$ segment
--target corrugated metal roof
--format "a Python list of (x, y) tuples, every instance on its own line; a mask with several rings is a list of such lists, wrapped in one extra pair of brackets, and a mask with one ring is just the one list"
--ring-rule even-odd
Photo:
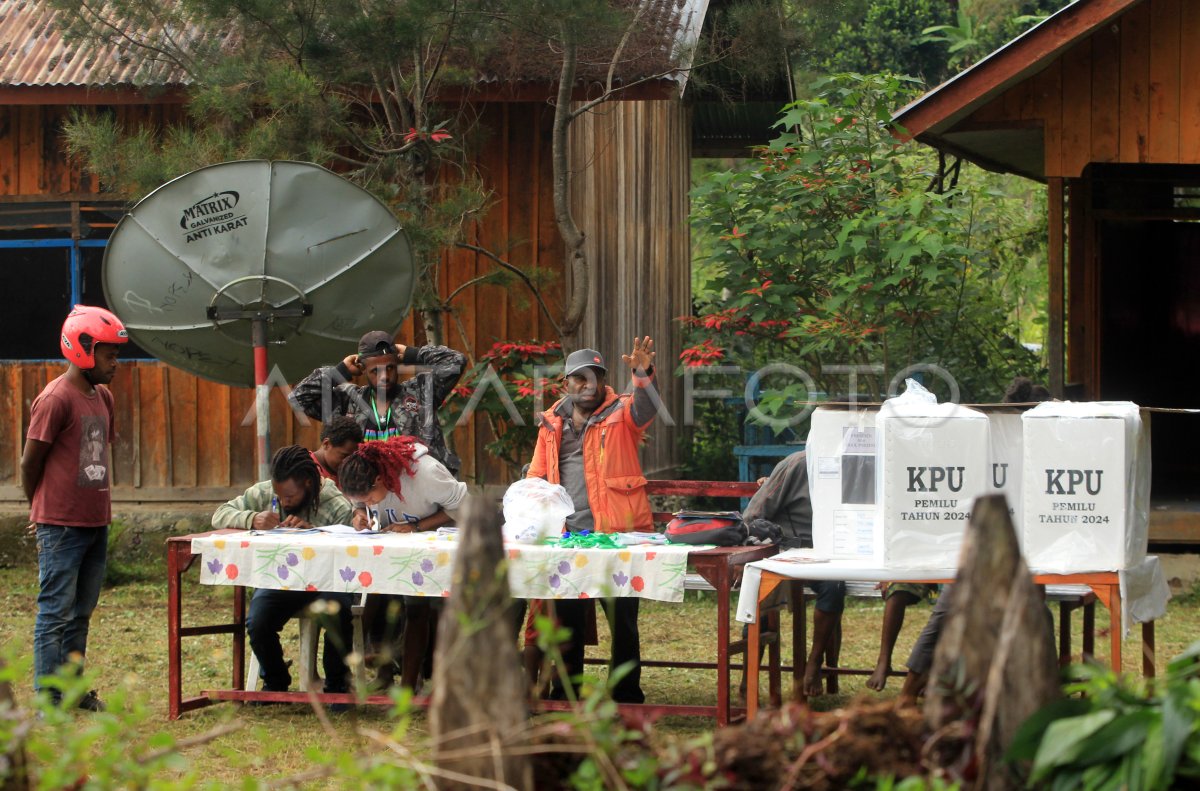
[(180, 84), (181, 80), (168, 65), (147, 56), (146, 52), (128, 43), (88, 47), (66, 42), (57, 22), (58, 12), (37, 0), (0, 0), (0, 86), (58, 87), (64, 86), (103, 87)]
[[(180, 72), (129, 40), (135, 37), (150, 40), (163, 32), (142, 33), (132, 26), (113, 33), (113, 44), (84, 46), (66, 41), (60, 27), (59, 13), (41, 0), (0, 0), (0, 86), (56, 87), (61, 86), (96, 87), (183, 85), (186, 81)], [(634, 34), (627, 36), (613, 78), (618, 86), (655, 76), (675, 83), (682, 92), (709, 0), (614, 0), (615, 5), (641, 6)], [(557, 53), (543, 43), (522, 42), (518, 33), (512, 46), (505, 47), (482, 69), (477, 79), (480, 84), (496, 83), (553, 82), (562, 66)], [(577, 78), (584, 83), (604, 80), (616, 41), (594, 41), (581, 47)], [(201, 31), (191, 27), (174, 36), (176, 42), (197, 39)], [(96, 9), (100, 15), (106, 13), (103, 4)]]

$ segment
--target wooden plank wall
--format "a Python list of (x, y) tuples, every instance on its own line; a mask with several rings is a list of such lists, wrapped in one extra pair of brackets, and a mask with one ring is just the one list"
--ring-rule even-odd
[[(111, 386), (115, 400), (117, 439), (114, 445), (114, 499), (126, 501), (226, 500), (253, 482), (255, 437), (252, 390), (215, 384), (155, 361), (129, 361), (122, 364)], [(32, 401), (50, 380), (65, 372), (65, 363), (10, 362), (0, 365), (0, 381), (13, 396), (0, 401), (0, 500), (21, 499), (19, 464)], [(282, 391), (275, 390), (271, 399), (275, 447), (293, 443), (316, 447), (320, 424), (291, 414)]]
[[(611, 371), (620, 371), (625, 384), (628, 373), (619, 357), (629, 351), (635, 335), (651, 335), (656, 341), (658, 377), (663, 398), (673, 420), (682, 425), (682, 381), (673, 377), (682, 341), (677, 317), (690, 313), (690, 239), (688, 222), (690, 177), (690, 136), (687, 109), (677, 100), (608, 103), (577, 120), (572, 130), (572, 199), (580, 226), (587, 235), (587, 253), (594, 267), (594, 298), (581, 332), (581, 343), (605, 354)], [(666, 474), (678, 463), (677, 432), (661, 416), (650, 430), (642, 461), (647, 475)]]
[[(62, 126), (70, 116), (70, 107), (56, 105), (0, 105), (0, 196), (25, 196), (99, 193), (98, 179), (66, 155), (62, 139)], [(161, 104), (97, 106), (88, 111), (114, 113), (121, 122), (131, 127), (159, 128), (165, 123), (176, 123), (185, 116), (182, 104)]]
[[(555, 222), (552, 200), (551, 130), (554, 110), (545, 103), (490, 103), (481, 107), (478, 134), (485, 137), (475, 169), (490, 195), (487, 213), (468, 227), (465, 241), (493, 252), (525, 271), (541, 270), (547, 277), (541, 285), (541, 294), (556, 322), (563, 318), (562, 245)], [(474, 361), (498, 342), (513, 340), (561, 341), (528, 288), (519, 283), (504, 286), (482, 283), (464, 288), (452, 303), (453, 315), (445, 318), (442, 332), (446, 344), (467, 354)], [(514, 473), (484, 447), (493, 438), (485, 420), (480, 416), (455, 429), (448, 438), (463, 462), (460, 478), (485, 485), (510, 483)], [(497, 269), (488, 256), (457, 248), (444, 253), (439, 271), (440, 292), (447, 296), (468, 282)], [(425, 343), (426, 337), (415, 316), (410, 314), (397, 334), (401, 342)], [(521, 417), (532, 423), (532, 413)]]
[(1145, 0), (1072, 47), (1036, 75), (1017, 84), (970, 116), (968, 123), (984, 125), (1000, 122), (1040, 121), (1044, 127), (1045, 177), (1078, 178), (1089, 163), (1145, 163), (1200, 164), (1200, 21), (1200, 2), (1189, 0)]
[[(583, 343), (601, 348), (617, 368), (635, 333), (651, 334), (658, 343), (660, 370), (669, 376), (677, 361), (679, 332), (673, 318), (690, 311), (689, 242), (687, 221), (690, 159), (687, 113), (678, 101), (612, 103), (577, 123), (572, 143), (575, 178), (573, 198), (597, 268), (595, 296), (583, 332)], [(251, 391), (212, 383), (155, 362), (125, 364), (114, 385), (121, 435), (117, 443), (114, 475), (117, 499), (213, 499), (244, 487), (254, 480), (253, 424), (241, 425), (252, 400)], [(562, 249), (552, 209), (550, 133), (553, 110), (544, 103), (490, 103), (481, 109), (479, 133), (487, 137), (476, 171), (492, 194), (487, 213), (469, 228), (467, 241), (497, 252), (515, 265), (551, 273), (542, 293), (556, 319), (562, 320), (564, 285)], [(58, 133), (49, 131), (65, 113), (56, 107), (0, 107), (0, 184), (8, 195), (93, 192), (97, 184), (64, 157)], [(503, 340), (560, 340), (524, 286), (480, 285), (466, 287), (454, 301), (455, 314), (444, 321), (444, 341), (475, 358)], [(31, 400), (62, 367), (53, 364), (0, 362), (0, 379), (23, 396), (0, 410), (0, 499), (15, 499), (19, 457)], [(512, 473), (483, 448), (491, 437), (484, 421), (476, 419), (452, 432), (451, 440), (463, 461), (462, 479), (489, 484), (507, 483)], [(444, 295), (494, 268), (486, 257), (457, 249), (445, 254), (438, 274)], [(295, 441), (315, 448), (320, 426), (303, 427), (287, 410), (279, 392), (272, 395), (274, 447)], [(677, 457), (674, 432), (661, 422), (654, 430), (645, 455), (646, 471), (666, 471)], [(171, 124), (181, 118), (181, 107), (120, 106), (116, 110), (125, 123)], [(403, 342), (425, 343), (425, 333), (410, 316), (396, 335)], [(681, 416), (681, 393), (666, 389), (672, 414)]]

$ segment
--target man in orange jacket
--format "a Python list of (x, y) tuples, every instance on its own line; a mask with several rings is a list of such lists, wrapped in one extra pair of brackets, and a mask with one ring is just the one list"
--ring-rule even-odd
[[(565, 396), (538, 417), (539, 434), (527, 477), (541, 477), (568, 490), (576, 510), (567, 519), (567, 528), (574, 532), (585, 530), (602, 533), (653, 530), (653, 522), (638, 452), (645, 430), (656, 414), (652, 339), (648, 336), (640, 340), (635, 337), (631, 353), (621, 357), (633, 370), (633, 393), (618, 395), (606, 382), (607, 370), (603, 357), (595, 350), (581, 349), (569, 354), (565, 364)], [(630, 664), (633, 668), (612, 687), (613, 699), (619, 702), (642, 703), (645, 698), (640, 686), (640, 639), (638, 629), (638, 597), (619, 596), (603, 601), (612, 634), (610, 668)], [(557, 621), (572, 631), (571, 641), (563, 649), (564, 675), (574, 680), (583, 669), (586, 600), (555, 600)], [(555, 681), (552, 698), (565, 696), (561, 677)]]

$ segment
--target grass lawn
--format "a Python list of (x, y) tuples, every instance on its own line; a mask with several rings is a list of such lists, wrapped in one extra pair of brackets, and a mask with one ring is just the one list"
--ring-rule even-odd
[[(187, 749), (186, 754), (207, 780), (238, 782), (245, 776), (278, 777), (302, 771), (312, 764), (306, 752), (311, 745), (330, 746), (331, 738), (310, 710), (302, 706), (246, 707), (222, 704), (188, 714), (175, 723), (166, 719), (167, 671), (166, 586), (164, 581), (133, 581), (104, 590), (91, 626), (89, 669), (98, 675), (96, 685), (103, 698), (123, 687), (145, 700), (154, 715), (138, 727), (147, 741), (156, 731), (165, 731), (181, 740), (237, 718), (247, 727), (217, 741)], [(715, 604), (712, 598), (691, 593), (682, 605), (644, 601), (640, 612), (644, 659), (712, 659), (715, 648)], [(0, 569), (0, 649), (16, 656), (30, 656), (36, 607), (37, 580), (34, 568)], [(184, 695), (229, 684), (230, 646), (228, 636), (192, 637), (184, 641)], [(645, 668), (642, 685), (650, 702), (705, 704), (715, 702), (715, 673), (711, 671)], [(883, 605), (880, 600), (851, 600), (844, 619), (842, 666), (871, 669), (876, 658)], [(1174, 600), (1166, 617), (1157, 623), (1157, 667), (1162, 671), (1167, 661), (1200, 636), (1200, 602), (1193, 595)], [(185, 624), (223, 621), (228, 612), (232, 589), (185, 585)], [(389, 729), (387, 713), (380, 707), (333, 718), (335, 738), (349, 750), (361, 749), (366, 743), (358, 728)], [(929, 613), (928, 603), (911, 608), (895, 652), (894, 667), (900, 668)], [(865, 688), (865, 675), (842, 678), (842, 694), (813, 700), (814, 708), (835, 708), (860, 695), (876, 695)], [(654, 727), (660, 737), (695, 734), (715, 727), (710, 719), (666, 718)], [(1134, 629), (1125, 645), (1124, 668), (1132, 674), (1140, 668), (1140, 630)], [(1107, 654), (1107, 612), (1097, 608), (1097, 651)], [(285, 652), (295, 657), (295, 622), (284, 633)], [(424, 714), (418, 714), (413, 722), (414, 735), (425, 732)], [(901, 681), (895, 677), (881, 695), (895, 696)], [(1081, 616), (1074, 617), (1076, 651), (1080, 645)], [(26, 695), (32, 684), (28, 677), (17, 694)], [(600, 618), (601, 642), (606, 642), (604, 618)], [(87, 715), (79, 715), (77, 727), (86, 727)], [(785, 645), (784, 661), (792, 659)], [(791, 688), (785, 675), (785, 695)], [(603, 646), (595, 655), (606, 656)]]

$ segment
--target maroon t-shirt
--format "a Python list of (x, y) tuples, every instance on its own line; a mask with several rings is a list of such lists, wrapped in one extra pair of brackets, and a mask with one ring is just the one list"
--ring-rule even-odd
[(315, 451), (310, 451), (310, 455), (313, 461), (317, 466), (321, 478), (327, 478), (333, 481), (335, 485), (338, 485), (338, 479), (335, 474), (331, 474), (325, 466), (317, 457)]
[(51, 444), (45, 463), (44, 471), (33, 498), (31, 518), (36, 523), (83, 527), (100, 527), (110, 524), (111, 518), (109, 448), (114, 438), (113, 395), (101, 384), (90, 397), (82, 393), (62, 375), (52, 381), (32, 403), (28, 438)]

